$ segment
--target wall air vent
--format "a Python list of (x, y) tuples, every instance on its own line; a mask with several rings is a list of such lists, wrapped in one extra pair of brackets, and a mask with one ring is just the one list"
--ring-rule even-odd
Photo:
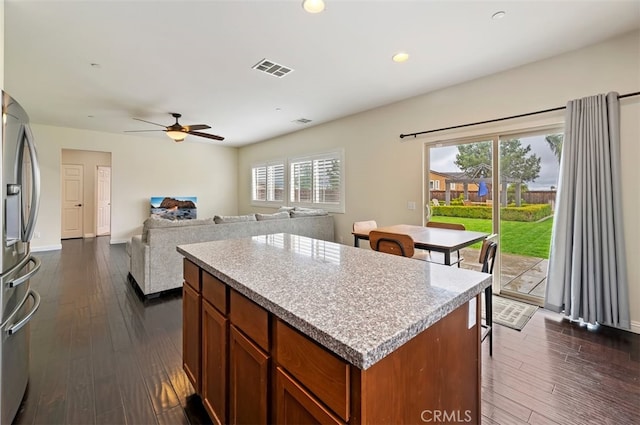
[(302, 124), (307, 124), (311, 122), (312, 122), (312, 120), (304, 118), (302, 118), (292, 121), (293, 123)]
[(251, 68), (264, 72), (278, 78), (282, 78), (294, 70), (293, 69), (276, 63), (267, 59), (263, 59)]

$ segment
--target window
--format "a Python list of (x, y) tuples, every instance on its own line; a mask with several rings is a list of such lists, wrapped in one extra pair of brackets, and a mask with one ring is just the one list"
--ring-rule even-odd
[(454, 190), (455, 192), (456, 188), (456, 183), (450, 183), (450, 190)]
[(440, 182), (439, 180), (430, 180), (430, 189), (433, 190), (439, 190)]
[(289, 163), (289, 201), (292, 206), (316, 207), (335, 212), (344, 212), (343, 152), (339, 151), (300, 158), (291, 159)]
[(262, 164), (257, 164), (252, 167), (252, 200), (253, 204), (271, 203), (280, 205), (284, 204), (285, 184), (285, 170), (284, 161), (279, 161), (275, 162)]

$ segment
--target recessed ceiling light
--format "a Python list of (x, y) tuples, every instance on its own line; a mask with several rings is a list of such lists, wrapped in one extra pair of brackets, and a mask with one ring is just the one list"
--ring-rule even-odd
[(398, 52), (400, 53), (396, 53), (392, 58), (392, 59), (394, 62), (401, 63), (407, 61), (409, 58), (409, 54), (405, 52)]
[(309, 13), (318, 13), (322, 12), (325, 8), (325, 5), (323, 0), (304, 0), (302, 3), (303, 9)]
[(497, 11), (499, 12), (495, 12), (492, 16), (492, 19), (497, 20), (502, 19), (506, 14), (506, 12), (504, 11)]

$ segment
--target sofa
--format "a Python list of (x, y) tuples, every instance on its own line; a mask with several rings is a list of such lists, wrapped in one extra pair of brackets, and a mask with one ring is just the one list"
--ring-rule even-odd
[(217, 216), (207, 219), (179, 220), (175, 221), (151, 217), (144, 222), (142, 234), (133, 236), (127, 244), (127, 251), (130, 256), (129, 276), (133, 279), (145, 297), (151, 298), (167, 290), (183, 287), (183, 257), (175, 250), (178, 245), (226, 239), (238, 238), (277, 233), (290, 233), (334, 242), (334, 223), (333, 216), (315, 210), (295, 211), (291, 210), (270, 214), (251, 214), (239, 216)]

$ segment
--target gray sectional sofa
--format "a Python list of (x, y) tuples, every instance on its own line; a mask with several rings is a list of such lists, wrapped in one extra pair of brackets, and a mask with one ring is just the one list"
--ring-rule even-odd
[(276, 233), (290, 233), (334, 242), (334, 221), (331, 215), (315, 215), (313, 211), (292, 212), (269, 214), (253, 214), (242, 216), (213, 217), (215, 218), (177, 221), (150, 218), (145, 221), (142, 234), (133, 236), (126, 248), (130, 256), (130, 275), (145, 296), (153, 296), (170, 289), (182, 287), (183, 279), (182, 257), (176, 250), (176, 246), (193, 243), (245, 237)]

